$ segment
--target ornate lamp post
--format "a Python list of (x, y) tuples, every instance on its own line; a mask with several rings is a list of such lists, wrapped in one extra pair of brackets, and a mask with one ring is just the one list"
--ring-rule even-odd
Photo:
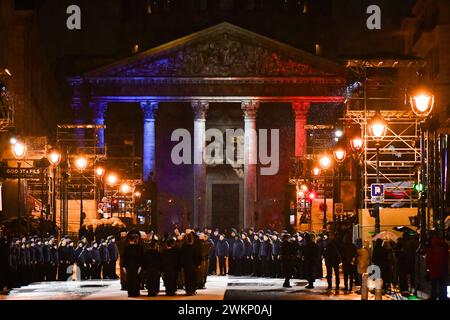
[(27, 151), (27, 145), (21, 142), (14, 139), (15, 140), (11, 147), (14, 158), (17, 160), (18, 172), (18, 184), (17, 203), (18, 205), (17, 216), (20, 224), (21, 214), (21, 203), (20, 199), (21, 187), (21, 161), (25, 158)]
[(323, 155), (319, 160), (319, 164), (321, 168), (324, 172), (324, 193), (323, 191), (324, 196), (324, 200), (323, 207), (324, 205), (323, 212), (323, 229), (325, 230), (327, 227), (327, 220), (326, 213), (327, 209), (326, 202), (326, 177), (325, 173), (330, 167), (332, 162), (331, 158), (327, 155)]
[[(83, 172), (86, 168), (88, 164), (88, 159), (84, 156), (80, 156), (76, 159), (75, 163), (77, 168), (80, 172), (80, 174), (84, 173)], [(80, 185), (80, 231), (83, 224), (83, 177), (81, 176)]]
[[(350, 146), (353, 152), (354, 157), (352, 158), (355, 160), (356, 166), (358, 170), (358, 175), (361, 171), (361, 168), (360, 159), (363, 149), (364, 144), (363, 139), (359, 136), (357, 136), (350, 140)], [(361, 204), (361, 208), (365, 207), (364, 206), (364, 182), (361, 181), (362, 178), (357, 179), (355, 180), (359, 181), (361, 189), (359, 193)]]
[[(127, 183), (122, 183), (120, 187), (120, 188), (121, 193), (123, 193), (126, 199), (127, 194), (131, 191), (131, 186)], [(124, 214), (126, 215), (126, 208)], [(126, 200), (123, 202), (126, 203)]]
[(337, 171), (338, 178), (337, 189), (337, 201), (340, 202), (340, 188), (341, 168), (341, 164), (345, 161), (346, 157), (346, 150), (342, 147), (338, 147), (338, 148), (334, 150), (333, 154), (334, 158), (338, 165)]
[[(118, 182), (118, 178), (116, 174), (112, 173), (111, 173), (106, 177), (106, 181), (107, 183), (111, 188), (115, 186)], [(113, 215), (113, 207), (111, 202), (111, 218)]]
[(98, 204), (101, 203), (103, 197), (104, 191), (104, 182), (103, 177), (105, 173), (105, 169), (102, 167), (96, 167), (95, 172), (95, 174), (98, 180), (98, 185), (100, 185), (100, 190), (98, 193), (97, 202)]
[[(385, 136), (387, 132), (387, 123), (385, 119), (381, 115), (378, 111), (375, 115), (370, 121), (369, 124), (369, 132), (372, 137), (376, 143), (376, 181), (377, 185), (380, 181), (379, 176), (379, 150), (380, 142)], [(378, 201), (375, 205), (375, 232), (376, 234), (380, 233), (380, 209)]]
[(424, 254), (426, 238), (426, 208), (425, 197), (427, 188), (425, 181), (425, 159), (424, 155), (425, 151), (424, 144), (424, 138), (426, 129), (425, 122), (429, 114), (432, 112), (434, 104), (434, 96), (431, 91), (424, 87), (421, 87), (414, 91), (410, 98), (410, 102), (412, 110), (420, 119), (420, 140), (421, 168), (419, 185), (423, 186), (419, 190), (419, 195), (420, 203), (419, 201), (420, 215), (420, 238), (418, 250), (419, 254)]
[(62, 157), (60, 152), (57, 150), (52, 150), (48, 155), (47, 157), (51, 165), (53, 170), (52, 189), (52, 220), (55, 225), (56, 225), (56, 174), (57, 166), (58, 166), (60, 162)]

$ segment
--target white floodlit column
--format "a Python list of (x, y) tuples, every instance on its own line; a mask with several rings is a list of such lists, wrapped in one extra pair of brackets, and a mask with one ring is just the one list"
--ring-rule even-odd
[(244, 113), (244, 129), (245, 133), (244, 150), (244, 224), (244, 228), (256, 227), (254, 219), (257, 190), (256, 182), (257, 174), (257, 146), (256, 123), (256, 116), (259, 105), (259, 101), (243, 101), (241, 107)]
[(203, 159), (203, 155), (205, 147), (205, 136), (206, 114), (210, 104), (206, 101), (192, 101), (191, 104), (194, 116), (194, 153), (193, 151), (194, 162), (193, 166), (194, 172), (194, 206), (193, 223), (194, 227), (204, 227), (206, 223), (206, 165)]

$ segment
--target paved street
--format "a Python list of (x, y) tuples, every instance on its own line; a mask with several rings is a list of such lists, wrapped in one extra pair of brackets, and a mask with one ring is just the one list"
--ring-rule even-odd
[[(316, 281), (315, 288), (311, 290), (305, 289), (306, 280), (291, 280), (292, 288), (282, 288), (283, 279), (240, 277), (229, 277), (209, 276), (205, 290), (198, 290), (196, 296), (190, 297), (185, 296), (183, 290), (179, 290), (176, 297), (165, 297), (163, 285), (159, 297), (146, 297), (146, 291), (141, 291), (142, 297), (132, 299), (159, 300), (240, 300), (244, 299), (253, 300), (359, 300), (360, 296), (354, 293), (345, 295), (343, 291), (338, 294), (326, 292), (326, 279)], [(9, 300), (124, 300), (129, 299), (126, 292), (120, 290), (120, 284), (118, 280), (92, 280), (77, 282), (49, 282), (35, 283), (12, 291), (6, 296), (0, 296), (0, 299)], [(373, 295), (368, 298), (373, 300)]]

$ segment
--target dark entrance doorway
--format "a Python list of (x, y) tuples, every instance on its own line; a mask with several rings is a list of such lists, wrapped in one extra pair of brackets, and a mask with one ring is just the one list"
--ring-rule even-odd
[(225, 229), (230, 230), (230, 228), (239, 228), (239, 184), (212, 184), (212, 228), (219, 228), (222, 232)]

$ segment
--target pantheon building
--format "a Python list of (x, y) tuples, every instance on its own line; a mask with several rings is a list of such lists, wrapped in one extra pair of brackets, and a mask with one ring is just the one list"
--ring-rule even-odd
[[(142, 113), (142, 122), (134, 125), (143, 127), (142, 176), (144, 181), (153, 176), (158, 188), (159, 227), (167, 230), (175, 225), (206, 226), (225, 228), (235, 227), (244, 228), (252, 227), (261, 228), (271, 226), (283, 229), (286, 213), (289, 208), (289, 172), (292, 157), (302, 158), (306, 152), (307, 134), (305, 127), (315, 105), (335, 106), (344, 103), (343, 93), (348, 79), (347, 70), (339, 64), (228, 23), (222, 23), (69, 79), (73, 92), (71, 107), (75, 114), (82, 114), (84, 109), (90, 109), (93, 119), (75, 119), (76, 123), (105, 124), (105, 114), (112, 105), (121, 107), (125, 116), (130, 106), (139, 107)], [(258, 138), (254, 136), (244, 140), (244, 164), (239, 166), (227, 164), (174, 164), (171, 158), (172, 149), (180, 142), (171, 140), (172, 133), (179, 128), (190, 131), (192, 147), (191, 158), (202, 157), (205, 147), (205, 131), (211, 127), (223, 131), (227, 129), (243, 129), (246, 133), (253, 129), (279, 129), (279, 171), (274, 175), (261, 175), (261, 168), (267, 165), (249, 160), (257, 158)], [(99, 133), (98, 145), (103, 148), (108, 134), (108, 127)]]

